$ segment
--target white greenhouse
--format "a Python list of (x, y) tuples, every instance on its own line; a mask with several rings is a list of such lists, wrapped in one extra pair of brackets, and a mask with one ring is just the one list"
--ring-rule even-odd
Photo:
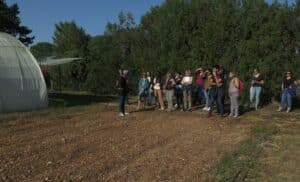
[(0, 113), (4, 112), (27, 111), (44, 108), (48, 107), (48, 98), (46, 85), (41, 71), (39, 66), (36, 60), (27, 47), (22, 44), (19, 40), (12, 36), (8, 34), (0, 32)]

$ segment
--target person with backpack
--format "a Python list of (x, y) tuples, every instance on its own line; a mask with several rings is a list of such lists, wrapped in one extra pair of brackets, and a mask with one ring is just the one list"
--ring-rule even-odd
[(130, 114), (125, 112), (125, 106), (126, 98), (128, 93), (127, 78), (128, 71), (127, 70), (119, 69), (119, 77), (116, 84), (118, 92), (119, 98), (119, 116), (121, 117), (125, 117), (123, 116)]
[(236, 75), (235, 73), (231, 72), (229, 74), (230, 83), (229, 81), (229, 87), (228, 91), (230, 100), (230, 112), (229, 116), (238, 117), (239, 115), (239, 103), (238, 101), (240, 93), (240, 80)]
[(262, 76), (261, 76), (259, 68), (255, 68), (253, 74), (251, 83), (250, 92), (250, 106), (253, 102), (255, 96), (255, 110), (258, 110), (258, 107), (260, 103), (260, 97), (262, 89), (263, 84), (264, 86), (264, 81)]
[(146, 105), (146, 101), (148, 94), (148, 89), (150, 84), (147, 78), (147, 76), (145, 72), (144, 74), (143, 72), (142, 77), (139, 82), (138, 89), (139, 89), (138, 96), (138, 102), (137, 111), (140, 110), (141, 101), (145, 102), (144, 103), (144, 109)]
[(174, 91), (175, 81), (172, 76), (171, 73), (167, 73), (165, 84), (164, 86), (166, 99), (168, 104), (168, 110), (169, 112), (173, 110), (173, 101)]
[(286, 112), (288, 113), (291, 111), (292, 107), (292, 99), (295, 95), (296, 97), (297, 86), (296, 82), (293, 77), (291, 72), (289, 71), (287, 72), (286, 72), (285, 76), (283, 79), (281, 87), (282, 88), (281, 101), (280, 106), (278, 110), (279, 112), (284, 110), (286, 104), (287, 102), (287, 108)]

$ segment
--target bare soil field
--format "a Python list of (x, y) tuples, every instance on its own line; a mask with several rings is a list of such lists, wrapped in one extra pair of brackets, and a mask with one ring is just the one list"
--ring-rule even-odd
[[(61, 111), (53, 110), (30, 113), (10, 114), (6, 117), (2, 117), (0, 128), (0, 181), (106, 181), (203, 181), (212, 176), (211, 170), (216, 165), (222, 154), (229, 152), (241, 141), (248, 136), (250, 128), (254, 123), (251, 118), (246, 119), (250, 113), (238, 118), (221, 118), (217, 116), (207, 118), (206, 113), (201, 111), (189, 112), (165, 112), (152, 110), (132, 113), (124, 118), (118, 117), (114, 107), (105, 107), (101, 105), (93, 105), (89, 106), (78, 107), (70, 111)], [(254, 122), (264, 122), (262, 118)]]

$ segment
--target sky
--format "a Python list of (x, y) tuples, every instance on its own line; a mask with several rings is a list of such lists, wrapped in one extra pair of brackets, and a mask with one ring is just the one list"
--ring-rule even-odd
[(46, 41), (51, 42), (54, 30), (54, 24), (63, 21), (68, 21), (75, 20), (76, 24), (84, 28), (89, 35), (98, 35), (103, 33), (108, 22), (118, 22), (118, 15), (120, 11), (127, 12), (131, 12), (133, 15), (136, 23), (139, 23), (141, 16), (145, 14), (153, 6), (160, 5), (164, 0), (6, 0), (7, 4), (10, 5), (14, 3), (18, 4), (20, 11), (21, 24), (29, 27), (33, 31), (32, 33), (35, 37), (34, 43)]
[[(108, 22), (117, 22), (118, 18), (117, 17), (120, 11), (127, 12), (131, 12), (133, 15), (136, 23), (139, 23), (140, 19), (152, 6), (156, 6), (162, 4), (165, 0), (6, 0), (7, 4), (10, 5), (14, 3), (17, 3), (20, 9), (20, 16), (22, 24), (29, 27), (33, 31), (32, 33), (35, 37), (34, 43), (41, 42), (52, 42), (52, 38), (55, 24), (62, 21), (69, 21), (74, 20), (77, 24), (85, 29), (87, 33), (93, 36), (98, 35), (103, 33)], [(270, 2), (273, 0), (267, 0)]]

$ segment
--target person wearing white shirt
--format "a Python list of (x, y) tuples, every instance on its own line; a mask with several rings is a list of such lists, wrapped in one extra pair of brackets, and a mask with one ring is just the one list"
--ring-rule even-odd
[(190, 70), (186, 70), (185, 73), (185, 75), (182, 80), (183, 89), (184, 105), (184, 110), (190, 110), (192, 106), (191, 99), (192, 101), (192, 88), (193, 76), (191, 76), (191, 72)]

